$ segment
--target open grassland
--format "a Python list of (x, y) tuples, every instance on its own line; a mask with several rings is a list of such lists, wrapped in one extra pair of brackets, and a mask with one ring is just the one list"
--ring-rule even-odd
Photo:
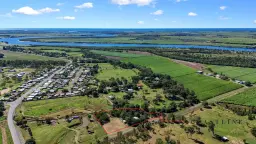
[(228, 103), (241, 105), (250, 106), (256, 106), (256, 88), (254, 87), (247, 90), (248, 91), (243, 92), (231, 97), (224, 100), (223, 101), (223, 102), (227, 102)]
[(241, 87), (241, 85), (235, 84), (231, 82), (220, 80), (202, 75), (197, 74), (195, 70), (191, 68), (181, 64), (178, 64), (169, 59), (163, 57), (155, 56), (149, 56), (145, 57), (131, 58), (126, 58), (124, 61), (144, 66), (149, 67), (156, 73), (165, 74), (169, 75), (174, 79), (180, 83), (184, 84), (185, 87), (191, 90), (195, 91), (195, 92), (200, 100), (205, 100), (216, 96), (233, 90)]
[(33, 54), (29, 54), (18, 52), (14, 52), (2, 50), (0, 50), (0, 52), (4, 54), (5, 55), (3, 59), (0, 60), (36, 60), (45, 61), (52, 60), (56, 61), (65, 60), (61, 58), (56, 58), (44, 56), (37, 55)]
[[(256, 138), (252, 135), (250, 131), (252, 127), (256, 125), (253, 121), (249, 121), (246, 117), (239, 116), (230, 111), (227, 110), (220, 106), (216, 106), (211, 109), (204, 109), (203, 111), (199, 110), (195, 111), (193, 114), (189, 114), (185, 117), (190, 121), (193, 116), (200, 116), (203, 124), (212, 120), (215, 124), (215, 133), (221, 136), (226, 136), (229, 140), (228, 144), (242, 144), (244, 139), (245, 139), (248, 144), (255, 144)], [(193, 144), (197, 143), (214, 144), (222, 144), (224, 143), (212, 137), (212, 133), (208, 131), (208, 127), (200, 127), (201, 134), (196, 133), (191, 136), (186, 134), (185, 130), (178, 124), (167, 124), (163, 129), (157, 124), (152, 126), (154, 130), (149, 132), (151, 137), (148, 141), (144, 141), (140, 140), (137, 142), (138, 144), (151, 143), (155, 143), (157, 138), (165, 139), (165, 137), (170, 136), (170, 139), (177, 141), (180, 141), (181, 144)], [(242, 120), (240, 124), (236, 123), (233, 123), (233, 120), (236, 121)], [(185, 127), (192, 126), (190, 122), (189, 124), (184, 124)]]
[(123, 53), (119, 52), (105, 51), (95, 50), (91, 50), (92, 53), (93, 51), (93, 53), (102, 55), (107, 56), (119, 57), (124, 58), (132, 58), (144, 56), (146, 55), (142, 55), (130, 53), (122, 52)]
[[(32, 131), (33, 135), (33, 136), (38, 144), (47, 144), (64, 143), (62, 144), (74, 143), (74, 132), (72, 130), (68, 129), (68, 124), (64, 122), (61, 122), (57, 124), (53, 125), (45, 125), (47, 124), (42, 125), (38, 125), (34, 122), (28, 124)], [(73, 135), (71, 138), (70, 136), (68, 140), (67, 137), (71, 135), (72, 135)], [(24, 136), (24, 131), (23, 134)]]
[(111, 108), (111, 107), (106, 99), (102, 98), (89, 98), (86, 96), (82, 96), (84, 97), (73, 97), (67, 98), (53, 99), (36, 101), (26, 102), (22, 104), (21, 108), (24, 112), (24, 115), (29, 116), (41, 116), (46, 115), (73, 108), (74, 109), (79, 109), (93, 110), (93, 111), (102, 109), (106, 109)]
[(99, 122), (90, 122), (88, 126), (89, 130), (93, 130), (95, 132), (92, 134), (88, 134), (88, 131), (87, 133), (86, 128), (80, 127), (76, 128), (80, 131), (79, 142), (79, 143), (83, 144), (87, 143), (89, 144), (93, 144), (97, 143), (97, 140), (101, 140), (102, 141), (107, 135), (104, 130), (102, 126), (97, 123)]
[(232, 78), (234, 78), (240, 80), (249, 81), (253, 83), (255, 83), (256, 81), (256, 68), (245, 68), (239, 67), (225, 66), (209, 65), (208, 67), (212, 69), (215, 72), (224, 74), (229, 77)]
[[(256, 126), (256, 122), (248, 120), (247, 116), (239, 116), (228, 110), (220, 106), (216, 106), (218, 107), (213, 107), (213, 109), (206, 109), (203, 111), (198, 110), (193, 114), (200, 116), (204, 122), (207, 121), (205, 122), (213, 121), (215, 124), (215, 133), (219, 135), (228, 137), (228, 139), (232, 142), (236, 143), (240, 142), (240, 143), (245, 139), (248, 143), (252, 144), (256, 144), (256, 138), (250, 133), (251, 128)], [(204, 134), (208, 132), (207, 128), (203, 129)], [(238, 123), (239, 120), (242, 122)], [(237, 123), (234, 123), (235, 120)]]
[(123, 69), (119, 67), (115, 67), (108, 63), (100, 63), (98, 64), (100, 68), (99, 71), (99, 72), (96, 77), (96, 78), (100, 80), (108, 80), (113, 77), (114, 78), (119, 78), (119, 80), (122, 76), (123, 77), (127, 79), (131, 79), (132, 76), (136, 76), (137, 74), (137, 70)]

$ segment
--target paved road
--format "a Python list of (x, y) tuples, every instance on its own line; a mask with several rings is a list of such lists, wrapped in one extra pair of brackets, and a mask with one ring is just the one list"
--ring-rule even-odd
[(24, 144), (25, 142), (23, 137), (17, 128), (16, 129), (15, 123), (13, 119), (13, 118), (15, 114), (15, 109), (21, 104), (23, 99), (33, 92), (33, 91), (41, 86), (48, 81), (57, 73), (61, 71), (61, 69), (60, 69), (56, 71), (50, 76), (46, 79), (41, 82), (32, 88), (30, 89), (24, 94), (16, 100), (10, 103), (9, 102), (10, 107), (8, 112), (8, 116), (7, 118), (8, 124), (12, 137), (14, 144)]

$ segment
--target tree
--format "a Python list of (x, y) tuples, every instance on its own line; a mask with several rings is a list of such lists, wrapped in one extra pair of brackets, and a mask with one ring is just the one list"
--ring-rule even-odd
[(246, 81), (245, 84), (245, 85), (249, 87), (253, 85), (252, 84), (250, 81)]
[(253, 127), (251, 130), (252, 135), (256, 137), (256, 127)]
[(208, 102), (207, 101), (203, 101), (202, 104), (204, 108), (208, 108), (209, 106)]
[(215, 125), (213, 121), (209, 121), (211, 122), (208, 122), (207, 126), (208, 124), (208, 131), (211, 131), (214, 136), (214, 131)]
[(36, 144), (36, 142), (34, 138), (30, 138), (32, 139), (28, 139), (25, 143), (26, 144)]
[(195, 131), (194, 127), (189, 126), (184, 128), (186, 129), (185, 130), (187, 134), (190, 134), (191, 138), (192, 136), (195, 132)]
[(164, 142), (161, 138), (157, 138), (156, 141), (156, 143), (154, 144), (164, 144)]
[(4, 54), (0, 53), (0, 58), (3, 58), (4, 56)]

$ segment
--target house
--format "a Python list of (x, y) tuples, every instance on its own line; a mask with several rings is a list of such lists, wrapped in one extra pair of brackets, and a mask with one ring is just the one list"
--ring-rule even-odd
[(224, 135), (222, 138), (222, 141), (226, 142), (230, 140), (226, 137)]
[(198, 74), (203, 74), (203, 71), (197, 71)]
[(115, 96), (110, 95), (110, 96), (107, 97), (112, 100), (115, 99)]
[(133, 119), (138, 120), (140, 118), (137, 117), (133, 117)]
[(16, 72), (16, 70), (15, 69), (12, 69), (8, 70), (8, 72)]
[(143, 84), (137, 84), (137, 86), (140, 90), (143, 86)]

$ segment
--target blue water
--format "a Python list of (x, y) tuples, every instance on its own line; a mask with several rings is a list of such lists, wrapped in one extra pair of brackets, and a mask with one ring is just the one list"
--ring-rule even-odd
[[(199, 29), (69, 29), (71, 28), (64, 29), (57, 28), (53, 29), (4, 29), (0, 30), (0, 33), (7, 34), (14, 33), (22, 31), (23, 33), (48, 32), (57, 33), (55, 32), (62, 33), (71, 33), (94, 34), (94, 36), (101, 37), (105, 37), (116, 36), (112, 33), (121, 32), (168, 32), (175, 31), (179, 32), (204, 31), (211, 31), (215, 32), (220, 31), (225, 31), (236, 32), (240, 31), (249, 32), (256, 32), (255, 28), (223, 28), (209, 29), (205, 28)], [(101, 47), (140, 47), (165, 48), (196, 48), (209, 49), (224, 50), (239, 51), (256, 52), (256, 49), (242, 48), (223, 47), (213, 46), (188, 45), (163, 44), (122, 44), (100, 43), (53, 43), (37, 42), (23, 41), (20, 39), (27, 38), (32, 38), (30, 37), (24, 37), (20, 38), (4, 38), (0, 39), (0, 41), (4, 41), (10, 43), (8, 44), (17, 45), (37, 45), (58, 46), (80, 46)]]
[[(21, 41), (19, 40), (23, 38), (2, 38), (4, 39), (0, 39), (0, 41), (4, 41), (10, 43), (8, 44), (17, 45), (37, 45), (56, 46), (79, 46), (101, 47), (138, 47), (146, 48), (144, 47), (159, 48), (194, 48), (211, 49), (222, 50), (239, 51), (256, 52), (256, 49), (242, 48), (223, 47), (213, 46), (209, 46), (191, 45), (184, 45), (166, 44), (124, 44), (98, 43), (54, 43), (36, 42), (25, 41)], [(28, 37), (22, 37), (24, 38), (28, 38)]]

